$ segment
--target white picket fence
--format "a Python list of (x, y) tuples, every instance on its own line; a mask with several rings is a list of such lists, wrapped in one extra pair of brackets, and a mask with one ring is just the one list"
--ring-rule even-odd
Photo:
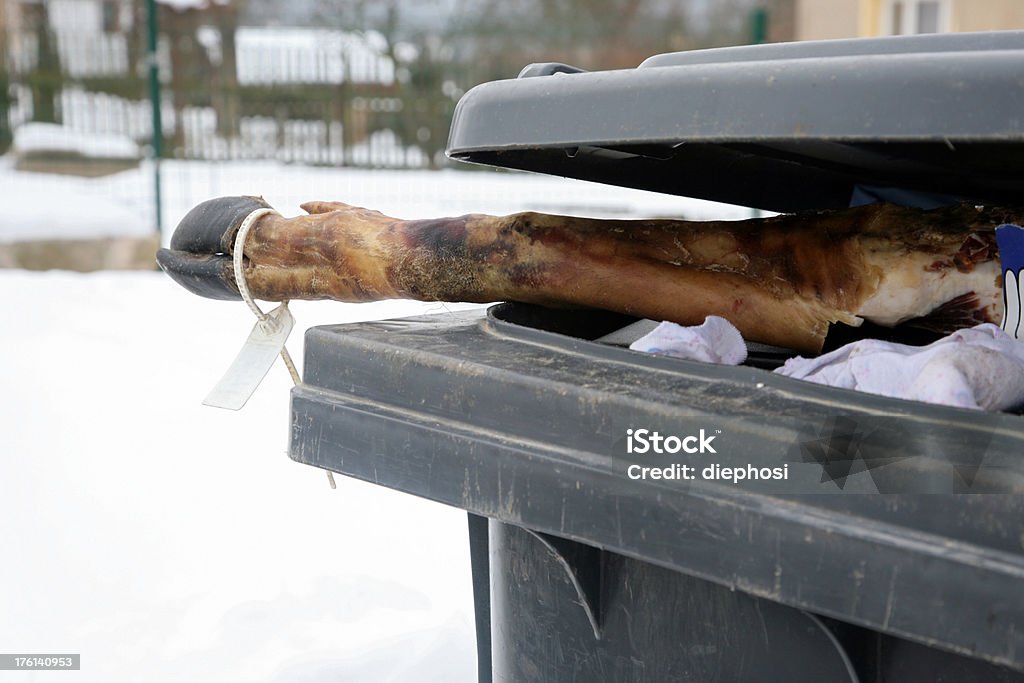
[[(162, 41), (160, 53), (163, 86), (162, 119), (165, 137), (185, 141), (180, 146), (164, 151), (167, 156), (201, 160), (262, 159), (309, 164), (396, 168), (423, 168), (430, 162), (419, 146), (403, 144), (392, 130), (376, 130), (346, 147), (341, 121), (246, 115), (240, 117), (237, 135), (226, 139), (218, 130), (216, 111), (211, 107), (187, 107), (175, 112), (170, 92), (170, 61), (167, 42)], [(297, 85), (335, 87), (343, 83), (389, 86), (395, 82), (395, 66), (385, 52), (386, 41), (376, 33), (356, 34), (317, 29), (242, 27), (235, 32), (238, 83), (244, 86)], [(53, 35), (65, 82), (57, 98), (57, 113), (63, 126), (82, 134), (119, 134), (147, 146), (152, 138), (151, 106), (147, 100), (130, 100), (110, 93), (88, 91), (84, 85), (90, 78), (126, 76), (131, 73), (128, 39), (136, 39), (125, 33), (77, 32), (64, 30)], [(32, 120), (32, 97), (24, 78), (38, 65), (38, 41), (33, 34), (20, 34), (10, 45), (13, 102), (9, 113), (12, 127)], [(362, 97), (339, 105), (372, 112), (393, 111), (402, 103), (393, 97)], [(219, 61), (220, 36), (212, 27), (203, 27), (196, 36), (214, 62)]]

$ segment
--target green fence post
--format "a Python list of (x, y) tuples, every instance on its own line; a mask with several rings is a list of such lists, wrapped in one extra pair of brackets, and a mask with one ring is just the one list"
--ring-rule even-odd
[(147, 11), (148, 45), (147, 57), (149, 80), (149, 92), (152, 114), (152, 145), (154, 176), (154, 201), (156, 230), (162, 241), (162, 204), (160, 166), (162, 155), (162, 144), (163, 140), (159, 70), (157, 54), (158, 34), (158, 27), (157, 8), (155, 0), (146, 0)]
[(762, 44), (767, 42), (768, 24), (768, 11), (766, 7), (761, 6), (753, 9), (751, 13), (751, 44)]

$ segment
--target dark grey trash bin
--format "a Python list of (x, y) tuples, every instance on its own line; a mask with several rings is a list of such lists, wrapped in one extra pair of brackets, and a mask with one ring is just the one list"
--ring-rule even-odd
[[(1024, 681), (1024, 418), (1016, 413), (985, 414), (830, 389), (770, 374), (778, 352), (755, 353), (749, 366), (720, 367), (647, 356), (592, 341), (629, 319), (599, 312), (554, 312), (531, 306), (508, 304), (478, 312), (318, 328), (307, 333), (304, 383), (292, 392), (291, 456), (296, 460), (459, 507), (469, 512), (482, 681), (855, 681), (879, 683)], [(453, 120), (449, 151), (454, 158), (786, 211), (847, 206), (855, 194), (931, 202), (1021, 203), (1024, 193), (1024, 32), (1006, 32), (735, 48), (655, 56), (635, 70), (583, 74), (563, 65), (533, 65), (518, 79), (484, 84), (466, 94)], [(639, 426), (678, 434), (715, 430), (721, 466), (789, 466), (787, 485), (708, 481), (686, 483), (631, 479), (625, 471), (645, 460), (622, 449), (627, 429)], [(842, 448), (844, 469), (812, 456), (821, 441)]]

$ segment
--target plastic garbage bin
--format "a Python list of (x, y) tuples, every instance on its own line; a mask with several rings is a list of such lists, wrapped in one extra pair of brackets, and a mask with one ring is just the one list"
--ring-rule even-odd
[[(747, 366), (723, 367), (643, 355), (593, 341), (630, 319), (597, 311), (557, 311), (504, 303), (487, 311), (319, 328), (307, 332), (304, 382), (293, 390), (290, 456), (295, 460), (459, 507), (469, 512), (481, 681), (886, 681), (1024, 681), (1024, 417), (1009, 413), (984, 414), (827, 388), (771, 374), (784, 349), (753, 353)], [(659, 55), (633, 70), (586, 73), (561, 65), (532, 65), (517, 79), (484, 84), (465, 94), (454, 117), (448, 153), (459, 159), (786, 211), (847, 207), (855, 194), (942, 202), (1021, 203), (1024, 177), (1024, 32), (1008, 32), (760, 46)], [(716, 439), (713, 453), (677, 453), (679, 466), (728, 470), (786, 467), (787, 479), (750, 482), (716, 476), (689, 481), (632, 477), (652, 457), (628, 449), (629, 429)]]

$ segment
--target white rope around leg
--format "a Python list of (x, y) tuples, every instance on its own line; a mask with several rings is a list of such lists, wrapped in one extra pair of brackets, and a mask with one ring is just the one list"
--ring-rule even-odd
[[(235, 279), (240, 295), (250, 309), (255, 315), (261, 324), (274, 324), (269, 316), (260, 309), (253, 299), (247, 285), (244, 269), (244, 245), (249, 231), (258, 220), (267, 215), (280, 215), (271, 208), (260, 208), (251, 212), (243, 221), (235, 238), (233, 254), (233, 264)], [(282, 347), (280, 355), (295, 385), (301, 384), (301, 378), (286, 347)], [(336, 489), (336, 484), (332, 471), (326, 470), (329, 483), (332, 489)], [(288, 301), (281, 301), (281, 307), (287, 309)]]

